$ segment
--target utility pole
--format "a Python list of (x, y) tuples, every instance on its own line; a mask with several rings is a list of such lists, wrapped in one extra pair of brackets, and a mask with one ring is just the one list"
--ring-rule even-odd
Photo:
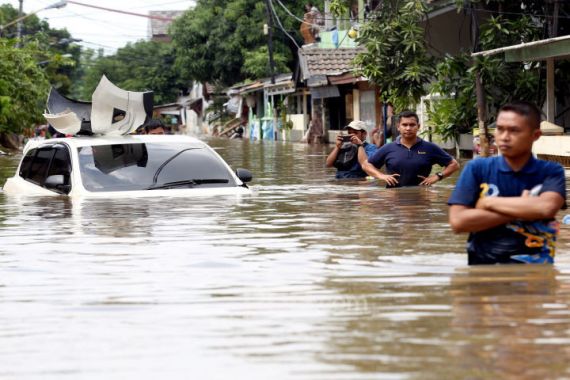
[(273, 22), (272, 17), (270, 0), (266, 0), (267, 13), (268, 21), (268, 44), (269, 60), (271, 80), (271, 84), (275, 84), (275, 77), (274, 68), (275, 64), (273, 58)]
[(12, 25), (17, 24), (17, 46), (20, 47), (20, 42), (22, 31), (23, 20), (41, 11), (49, 9), (59, 9), (67, 5), (67, 0), (61, 0), (56, 3), (49, 5), (37, 10), (24, 15), (23, 12), (23, 0), (19, 0), (19, 17), (3, 25), (0, 25), (0, 37), (3, 31), (8, 27)]
[(18, 47), (20, 47), (21, 42), (22, 26), (23, 6), (23, 0), (19, 0), (19, 9), (17, 26), (16, 45)]

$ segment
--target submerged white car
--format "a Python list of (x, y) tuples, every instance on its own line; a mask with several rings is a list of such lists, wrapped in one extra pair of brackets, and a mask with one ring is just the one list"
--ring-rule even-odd
[(25, 147), (22, 159), (14, 177), (8, 178), (3, 188), (5, 194), (51, 196), (66, 195), (72, 197), (123, 197), (246, 194), (251, 192), (245, 183), (252, 179), (251, 173), (245, 169), (237, 169), (235, 173), (228, 165), (211, 147), (197, 139), (181, 135), (130, 135), (124, 136), (75, 137), (41, 140), (31, 139)]

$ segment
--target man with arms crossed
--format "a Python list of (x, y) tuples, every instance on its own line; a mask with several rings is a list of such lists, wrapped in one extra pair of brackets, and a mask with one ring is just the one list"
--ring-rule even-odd
[[(398, 130), (400, 135), (395, 142), (385, 145), (380, 148), (362, 164), (362, 168), (370, 175), (386, 182), (388, 187), (417, 186), (429, 186), (449, 176), (459, 168), (457, 161), (435, 144), (425, 141), (417, 136), (420, 126), (417, 114), (410, 111), (405, 111), (399, 114), (398, 123)], [(432, 167), (435, 163), (445, 168), (436, 174), (430, 175)], [(387, 174), (380, 172), (379, 169), (385, 165)]]
[(560, 164), (536, 159), (532, 154), (532, 144), (541, 136), (540, 125), (540, 111), (535, 105), (525, 102), (515, 102), (503, 106), (499, 111), (496, 124), (495, 140), (501, 156), (476, 159), (469, 162), (462, 173), (448, 202), (450, 206), (449, 221), (454, 232), (470, 232), (467, 247), (469, 265), (505, 263), (553, 263), (558, 226), (554, 218), (558, 210), (566, 206), (565, 201), (566, 195), (564, 169)]

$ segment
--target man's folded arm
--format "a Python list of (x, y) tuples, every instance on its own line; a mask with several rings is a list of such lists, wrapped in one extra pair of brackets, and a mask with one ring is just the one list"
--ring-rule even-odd
[(458, 233), (463, 232), (477, 232), (495, 227), (509, 222), (514, 219), (513, 217), (496, 212), (487, 210), (474, 208), (463, 205), (454, 204), (450, 206), (449, 217), (449, 222), (454, 232)]
[(565, 201), (560, 193), (552, 191), (548, 191), (541, 194), (537, 197), (528, 196), (526, 192), (523, 196), (517, 197), (486, 197), (479, 200), (476, 206), (477, 209), (491, 211), (510, 216), (515, 219), (530, 220), (537, 220), (554, 218), (556, 214), (563, 206)]

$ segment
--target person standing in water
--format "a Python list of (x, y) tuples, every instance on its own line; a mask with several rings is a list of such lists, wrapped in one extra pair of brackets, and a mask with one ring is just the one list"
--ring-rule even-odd
[[(441, 148), (434, 144), (418, 137), (418, 132), (420, 127), (418, 115), (411, 111), (405, 111), (399, 114), (398, 123), (398, 130), (400, 134), (396, 141), (382, 146), (362, 165), (363, 170), (371, 176), (386, 182), (388, 187), (419, 186), (429, 186), (449, 176), (459, 168), (458, 162)], [(441, 171), (431, 175), (432, 167), (435, 163), (445, 168)], [(386, 165), (386, 173), (382, 173), (379, 169)]]
[(495, 134), (495, 141), (501, 155), (493, 157), (476, 159), (469, 162), (463, 171), (449, 200), (449, 222), (454, 232), (470, 232), (467, 244), (468, 261), (469, 265), (505, 263), (553, 263), (558, 226), (554, 218), (559, 209), (566, 207), (565, 173), (563, 167), (557, 163), (536, 159), (532, 153), (533, 143), (541, 136), (540, 125), (540, 111), (534, 104), (526, 102), (512, 102), (501, 107), (498, 113)]

